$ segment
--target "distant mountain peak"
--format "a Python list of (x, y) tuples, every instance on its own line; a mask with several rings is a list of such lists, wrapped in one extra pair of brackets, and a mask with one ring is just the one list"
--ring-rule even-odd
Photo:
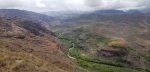
[(108, 10), (99, 10), (95, 11), (95, 13), (104, 14), (125, 14), (129, 13), (127, 14), (132, 13), (142, 13), (140, 12), (142, 11), (133, 9), (124, 11), (125, 10), (116, 10), (110, 9)]
[(120, 10), (115, 10), (111, 9), (109, 10), (98, 10), (94, 12), (97, 13), (102, 13), (111, 14), (114, 13), (112, 14), (117, 13), (126, 13), (124, 11)]

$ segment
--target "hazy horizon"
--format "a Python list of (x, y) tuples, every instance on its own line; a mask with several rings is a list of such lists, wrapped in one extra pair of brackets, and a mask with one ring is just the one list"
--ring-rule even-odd
[(37, 12), (55, 11), (90, 11), (97, 10), (114, 9), (121, 10), (138, 9), (144, 9), (149, 10), (150, 2), (150, 0), (138, 0), (140, 1), (134, 0), (15, 0), (17, 1), (9, 0), (0, 0), (1, 1), (0, 4), (0, 9), (19, 9), (32, 11)]

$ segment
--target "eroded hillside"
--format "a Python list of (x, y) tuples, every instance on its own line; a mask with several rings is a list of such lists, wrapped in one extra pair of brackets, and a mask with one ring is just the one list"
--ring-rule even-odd
[(43, 27), (38, 23), (26, 20), (11, 18), (12, 19), (1, 17), (0, 20), (0, 72), (84, 72), (84, 70), (83, 70), (78, 67), (68, 59), (66, 55), (61, 51), (61, 47), (57, 41), (57, 39), (54, 34), (50, 31)]

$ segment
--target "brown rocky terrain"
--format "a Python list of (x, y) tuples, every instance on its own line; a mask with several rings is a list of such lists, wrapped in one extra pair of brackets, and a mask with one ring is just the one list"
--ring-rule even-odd
[(86, 72), (80, 68), (79, 68), (73, 63), (71, 61), (61, 50), (61, 47), (57, 41), (57, 38), (55, 38), (55, 34), (43, 27), (38, 23), (26, 20), (17, 19), (13, 18), (9, 19), (9, 18), (0, 17), (0, 72)]

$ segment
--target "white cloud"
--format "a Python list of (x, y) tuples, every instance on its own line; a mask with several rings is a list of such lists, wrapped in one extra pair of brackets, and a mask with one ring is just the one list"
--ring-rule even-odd
[(76, 10), (87, 11), (91, 10), (104, 9), (134, 9), (145, 8), (149, 8), (150, 4), (150, 0), (14, 0), (16, 1), (12, 0), (0, 0), (0, 8), (13, 8), (22, 9), (34, 11), (39, 11), (41, 12), (46, 11), (50, 11), (57, 10), (55, 11), (70, 10)]
[(149, 0), (138, 0), (140, 1), (134, 0), (94, 0), (93, 2), (89, 0), (85, 0), (86, 2), (86, 3), (90, 3), (90, 5), (89, 4), (86, 4), (90, 6), (91, 5), (94, 5), (90, 7), (93, 8), (93, 6), (97, 8), (95, 9), (135, 9), (145, 7), (143, 6), (147, 7), (145, 4), (146, 1), (150, 2)]
[(42, 7), (43, 8), (47, 6), (43, 3), (42, 4), (42, 0), (37, 0), (36, 3), (37, 7)]

